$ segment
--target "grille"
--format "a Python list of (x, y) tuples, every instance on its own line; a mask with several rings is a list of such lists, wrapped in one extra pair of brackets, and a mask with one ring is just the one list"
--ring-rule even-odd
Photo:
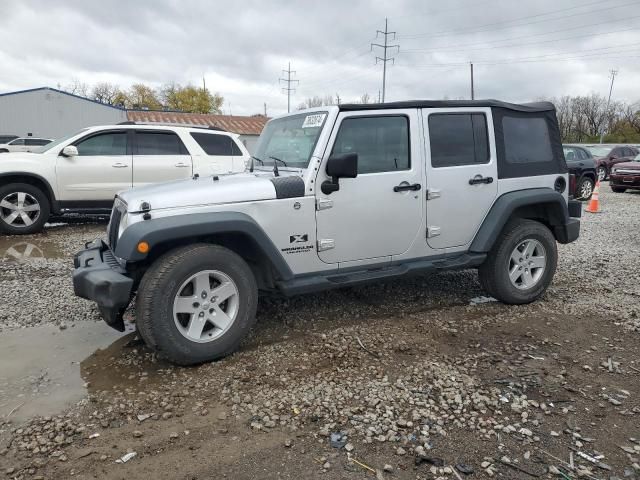
[(119, 227), (120, 222), (122, 217), (122, 211), (118, 206), (114, 206), (111, 215), (110, 221), (108, 227), (108, 241), (111, 251), (115, 249), (118, 237)]

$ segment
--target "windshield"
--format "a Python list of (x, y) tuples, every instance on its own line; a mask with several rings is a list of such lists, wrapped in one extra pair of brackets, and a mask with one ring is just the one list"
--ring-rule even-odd
[(640, 162), (640, 154), (639, 154), (635, 157), (634, 157), (633, 161), (636, 162)]
[(586, 147), (592, 154), (594, 156), (599, 157), (603, 157), (608, 156), (611, 151), (612, 151), (613, 147), (593, 146), (588, 146), (590, 147)]
[(289, 116), (271, 121), (267, 124), (260, 137), (256, 151), (255, 156), (266, 165), (272, 165), (277, 161), (273, 157), (283, 162), (278, 162), (279, 167), (307, 168), (312, 154), (327, 116), (327, 112), (315, 112)]
[(88, 128), (85, 128), (72, 134), (53, 141), (52, 142), (40, 147), (32, 149), (32, 153), (43, 153), (60, 145), (66, 142), (70, 139), (88, 130)]

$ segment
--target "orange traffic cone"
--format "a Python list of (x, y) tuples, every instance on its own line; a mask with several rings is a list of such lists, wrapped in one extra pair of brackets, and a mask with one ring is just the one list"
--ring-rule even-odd
[(600, 213), (599, 200), (600, 179), (597, 182), (588, 206), (586, 209), (587, 212), (594, 213)]

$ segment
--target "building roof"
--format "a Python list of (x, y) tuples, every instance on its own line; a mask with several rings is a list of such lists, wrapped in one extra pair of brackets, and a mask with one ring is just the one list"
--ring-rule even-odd
[(344, 104), (338, 105), (341, 111), (375, 110), (380, 109), (428, 108), (445, 108), (458, 107), (462, 108), (475, 107), (489, 107), (500, 108), (524, 112), (534, 112), (555, 111), (554, 105), (549, 102), (543, 102), (519, 104), (509, 103), (491, 99), (485, 100), (422, 100), (404, 101), (373, 104)]
[(97, 104), (105, 107), (110, 108), (116, 109), (121, 111), (126, 109), (122, 107), (104, 103), (102, 102), (78, 95), (58, 89), (50, 87), (37, 87), (39, 88), (34, 88), (16, 91), (12, 92), (0, 93), (0, 97), (3, 97), (21, 94), (28, 93), (45, 90), (54, 92)]
[(212, 126), (220, 128), (227, 131), (242, 135), (260, 135), (268, 118), (262, 115), (248, 116), (238, 116), (209, 114), (189, 113), (169, 111), (133, 110), (127, 110), (127, 116), (128, 120), (138, 123), (160, 123), (193, 125)]

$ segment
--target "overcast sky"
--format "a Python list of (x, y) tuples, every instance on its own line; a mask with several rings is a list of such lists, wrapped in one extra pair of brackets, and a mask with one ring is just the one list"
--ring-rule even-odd
[(382, 66), (374, 61), (383, 51), (370, 52), (370, 43), (384, 40), (375, 31), (384, 29), (385, 16), (389, 18), (389, 30), (398, 32), (395, 40), (389, 35), (389, 43), (401, 46), (388, 52), (395, 57), (395, 64), (388, 63), (387, 101), (417, 98), (469, 98), (469, 61), (475, 64), (476, 98), (494, 98), (510, 101), (528, 101), (550, 96), (608, 93), (610, 69), (618, 69), (612, 98), (632, 102), (640, 101), (640, 0), (452, 0), (448, 1), (420, 0), (367, 1), (361, 0), (286, 1), (104, 0), (96, 1), (0, 0), (2, 23), (0, 30), (0, 92), (70, 83), (74, 78), (90, 84), (102, 81), (114, 82), (126, 87), (137, 81), (157, 86), (170, 82), (201, 84), (204, 76), (207, 87), (225, 97), (224, 113), (251, 114), (262, 112), (266, 101), (269, 116), (285, 112), (287, 103), (278, 80), (289, 60), (299, 82), (291, 100), (293, 109), (308, 96), (340, 94), (341, 101), (353, 101), (366, 92), (377, 99), (382, 83)]

